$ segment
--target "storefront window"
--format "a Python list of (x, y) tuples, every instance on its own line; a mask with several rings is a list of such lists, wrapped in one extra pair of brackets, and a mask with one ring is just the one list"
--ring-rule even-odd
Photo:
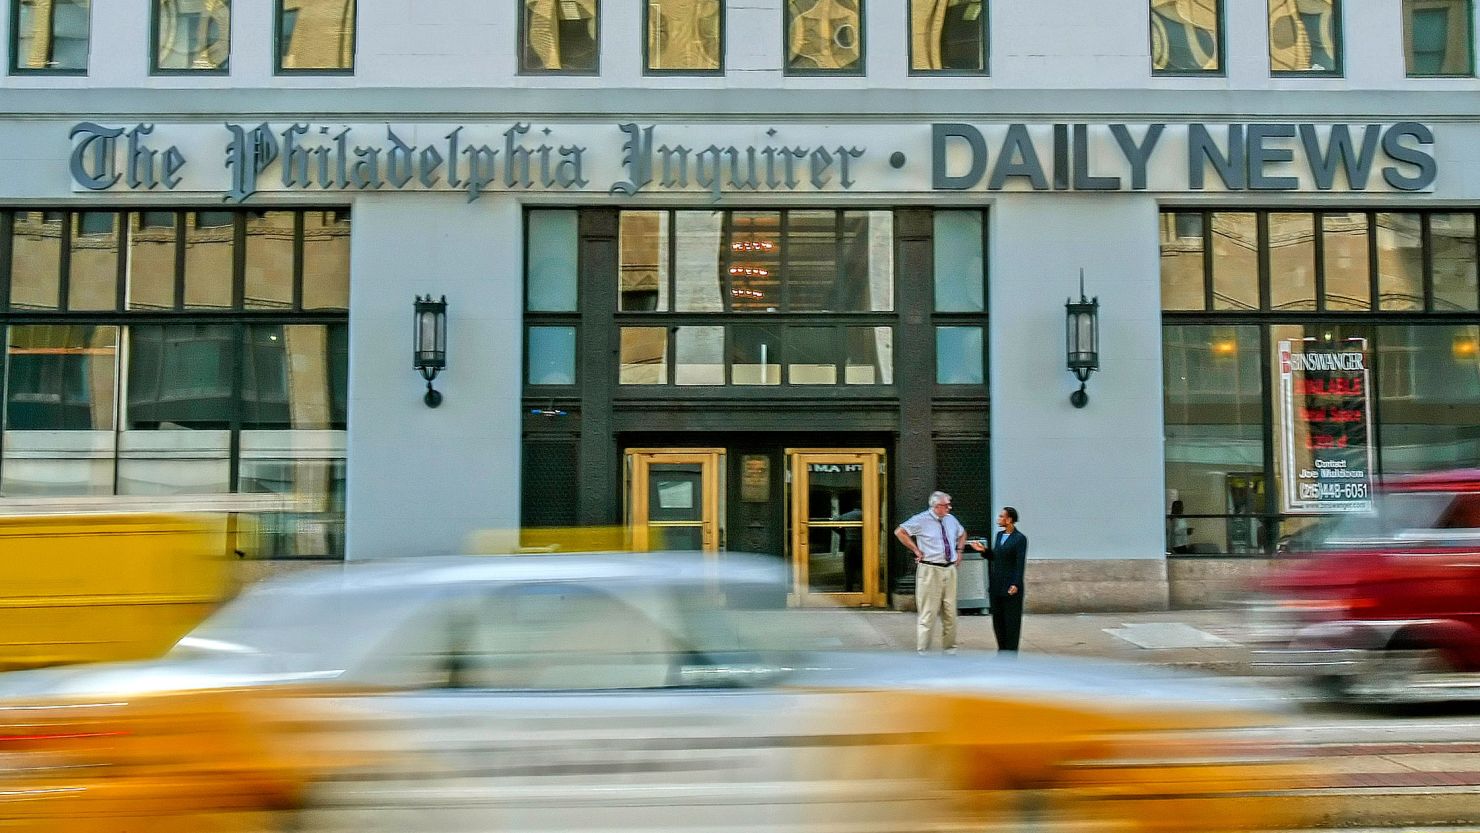
[(1480, 465), (1480, 369), (1480, 324), (1386, 326), (1378, 327), (1377, 358), (1379, 373), (1377, 418), (1381, 426), (1381, 461), (1384, 474), (1421, 472)]
[(724, 41), (724, 3), (720, 0), (649, 0), (645, 3), (646, 15), (646, 69), (651, 72), (718, 72), (722, 70)]
[(863, 27), (862, 14), (863, 0), (785, 0), (785, 15), (787, 56), (786, 69), (790, 74), (860, 74), (863, 70)]
[(933, 259), (935, 312), (985, 312), (984, 251), (983, 214), (978, 211), (954, 211), (942, 210), (934, 212), (933, 220), (934, 244)]
[(1341, 9), (1339, 0), (1268, 0), (1270, 68), (1273, 74), (1337, 75), (1342, 72), (1341, 41)]
[(1324, 304), (1326, 309), (1336, 311), (1355, 311), (1371, 309), (1371, 277), (1368, 216), (1363, 213), (1329, 213), (1320, 215), (1323, 249)]
[(1480, 287), (1477, 283), (1476, 233), (1475, 215), (1468, 213), (1438, 213), (1429, 215), (1432, 256), (1432, 274), (1433, 310), (1438, 311), (1475, 311), (1480, 300)]
[(1216, 73), (1222, 71), (1221, 46), (1221, 27), (1222, 17), (1221, 0), (1151, 0), (1151, 46), (1154, 71), (1158, 74), (1185, 74)]
[(620, 333), (619, 383), (626, 385), (658, 385), (667, 383), (668, 329), (657, 327), (623, 327)]
[(520, 68), (523, 73), (597, 74), (599, 62), (598, 0), (521, 0), (521, 32)]
[(1403, 27), (1405, 62), (1408, 76), (1470, 76), (1473, 72), (1472, 47), (1472, 12), (1470, 0), (1403, 0)]
[(1166, 212), (1161, 215), (1161, 267), (1163, 308), (1170, 310), (1203, 310), (1206, 305), (1205, 277), (1206, 261), (1203, 214), (1199, 212)]
[(356, 0), (277, 0), (277, 72), (348, 72), (353, 70), (356, 32)]
[(985, 383), (983, 327), (941, 326), (936, 328), (936, 382), (942, 385), (980, 385)]
[(1212, 244), (1213, 306), (1214, 310), (1254, 310), (1260, 307), (1259, 282), (1259, 239), (1257, 217), (1254, 213), (1217, 212), (1211, 215)]
[[(345, 211), (266, 211), (9, 212), (4, 217), (12, 253), (12, 306), (0, 312), (7, 339), (4, 434), (0, 438), (0, 495), (176, 495), (271, 493), (283, 499), (252, 504), (254, 513), (238, 526), (241, 551), (268, 556), (342, 556), (348, 351), (349, 221)], [(33, 324), (25, 317), (37, 310), (81, 321)]]
[(1268, 239), (1270, 279), (1270, 307), (1275, 310), (1316, 310), (1315, 218), (1311, 213), (1271, 213), (1268, 218)]
[(577, 308), (578, 212), (571, 210), (543, 210), (530, 212), (528, 216), (528, 239), (526, 297), (526, 310), (538, 312), (574, 312)]
[(946, 72), (978, 74), (986, 72), (987, 40), (987, 17), (985, 0), (910, 0), (910, 68), (913, 73), (931, 73)]
[(13, 4), (12, 26), (11, 65), (13, 73), (38, 72), (81, 74), (86, 72), (88, 65), (90, 0), (17, 0)]
[(230, 0), (153, 0), (153, 13), (155, 28), (155, 71), (222, 72), (227, 71), (230, 47), (230, 29), (231, 15)]
[(1386, 310), (1422, 310), (1424, 306), (1422, 230), (1422, 215), (1415, 213), (1378, 213), (1376, 218), (1377, 257), (1379, 308)]
[(725, 385), (725, 328), (718, 326), (679, 326), (674, 329), (675, 364), (674, 383), (683, 386)]
[(576, 382), (576, 327), (555, 327), (535, 326), (528, 329), (527, 363), (528, 383), (534, 385), (570, 385)]

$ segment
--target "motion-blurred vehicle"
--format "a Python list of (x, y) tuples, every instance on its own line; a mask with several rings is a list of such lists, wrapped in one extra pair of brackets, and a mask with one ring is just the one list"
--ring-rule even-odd
[(232, 526), (237, 522), (220, 500), (190, 505), (177, 500), (12, 499), (0, 502), (0, 623), (0, 671), (77, 662), (113, 661), (159, 657), (212, 612), (230, 592)]
[(254, 587), (184, 639), (163, 661), (0, 674), (0, 831), (392, 831), (752, 830), (827, 831), (1050, 829), (1137, 831), (1264, 830), (1299, 826), (1303, 799), (1280, 791), (1311, 785), (1306, 767), (1280, 749), (1270, 729), (1281, 721), (1280, 706), (1256, 692), (1133, 667), (1035, 657), (1002, 659), (843, 651), (845, 645), (878, 643), (871, 626), (846, 610), (785, 610), (786, 574), (774, 559), (669, 553), (436, 558), (357, 564), (279, 579)]
[(1340, 518), (1310, 552), (1293, 556), (1260, 581), (1257, 631), (1267, 646), (1258, 657), (1264, 667), (1304, 676), (1325, 691), (1341, 699), (1378, 703), (1480, 698), (1480, 469), (1391, 478), (1379, 492), (1374, 513), (1356, 513)]

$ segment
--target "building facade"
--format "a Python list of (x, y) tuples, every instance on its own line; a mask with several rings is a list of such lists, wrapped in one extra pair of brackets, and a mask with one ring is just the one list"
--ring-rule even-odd
[[(290, 0), (248, 5), (219, 0), (12, 0), (0, 127), (0, 317), (7, 339), (0, 495), (278, 493), (283, 510), (256, 518), (240, 549), (258, 558), (358, 558), (463, 551), (479, 530), (521, 530), (534, 547), (550, 527), (625, 527), (638, 547), (770, 552), (793, 566), (795, 603), (894, 604), (908, 597), (913, 571), (888, 532), (941, 487), (971, 532), (987, 535), (999, 505), (1017, 506), (1031, 541), (1031, 607), (1156, 607), (1198, 600), (1211, 579), (1289, 549), (1344, 512), (1367, 510), (1383, 476), (1480, 462), (1480, 290), (1476, 278), (1480, 119), (1470, 0), (1037, 0), (759, 0), (441, 2)], [(1065, 364), (1065, 300), (1081, 295), (1098, 302), (1098, 365), (1079, 409)], [(423, 404), (428, 382), (411, 367), (413, 299), (447, 298), (446, 366), (433, 381), (441, 406)]]

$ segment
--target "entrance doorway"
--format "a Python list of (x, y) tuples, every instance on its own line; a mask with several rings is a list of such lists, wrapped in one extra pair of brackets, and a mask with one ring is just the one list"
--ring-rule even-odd
[(722, 526), (725, 450), (712, 448), (678, 449), (654, 449), (635, 448), (625, 450), (627, 518), (632, 537), (632, 546), (636, 551), (679, 550), (715, 553), (724, 548)]
[(789, 553), (793, 578), (792, 603), (801, 606), (881, 606), (886, 603), (881, 574), (882, 563), (881, 522), (884, 512), (883, 449), (787, 449)]

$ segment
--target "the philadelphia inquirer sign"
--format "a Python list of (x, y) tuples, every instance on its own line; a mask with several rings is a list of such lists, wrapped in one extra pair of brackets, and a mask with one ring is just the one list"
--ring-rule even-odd
[(791, 124), (780, 128), (763, 124), (377, 123), (200, 123), (107, 125), (88, 121), (70, 127), (69, 173), (76, 192), (215, 194), (225, 202), (242, 203), (261, 193), (460, 192), (471, 202), (490, 192), (590, 192), (623, 197), (659, 193), (695, 193), (717, 201), (728, 194), (834, 192), (904, 193), (937, 191), (1151, 192), (1420, 191), (1431, 189), (1438, 175), (1433, 129), (1421, 123), (1075, 123)]

